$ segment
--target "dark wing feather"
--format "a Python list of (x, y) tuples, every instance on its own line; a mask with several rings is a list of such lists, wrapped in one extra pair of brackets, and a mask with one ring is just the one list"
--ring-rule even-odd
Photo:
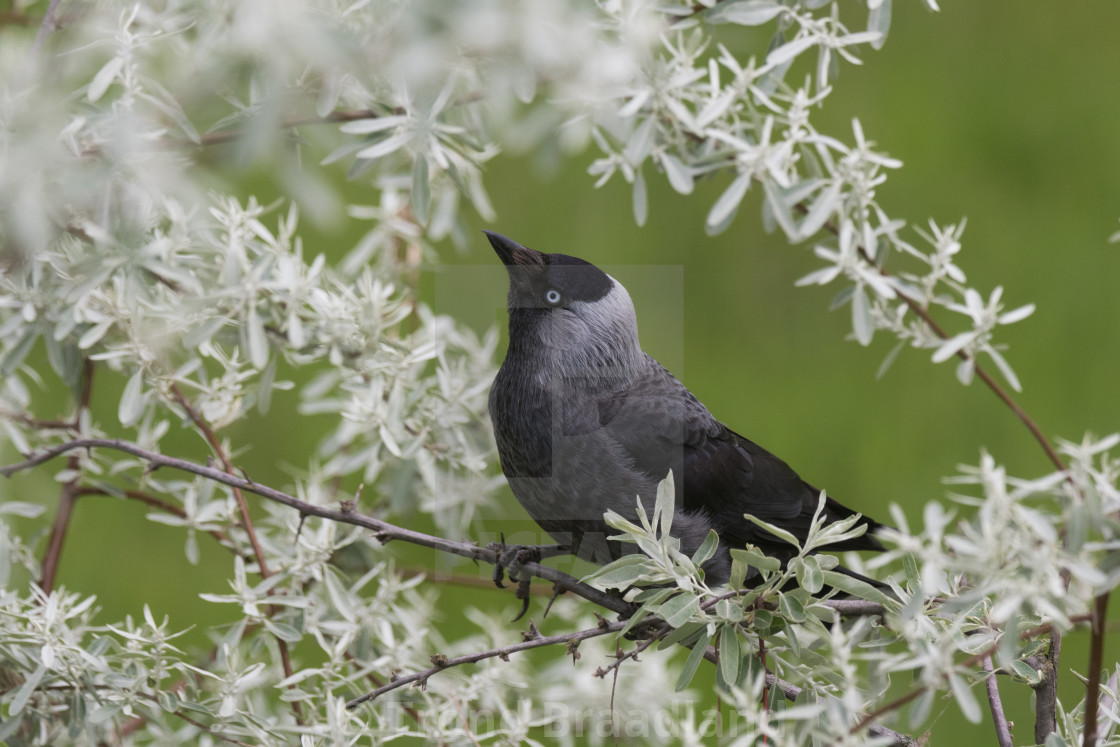
[[(775, 551), (789, 546), (742, 516), (747, 513), (787, 530), (800, 540), (807, 536), (821, 492), (804, 481), (784, 461), (723, 425), (674, 377), (649, 357), (646, 373), (624, 392), (603, 399), (599, 405), (599, 423), (634, 460), (634, 467), (659, 481), (671, 467), (677, 477), (678, 503), (687, 512), (702, 511), (710, 517), (726, 543), (732, 546), (750, 543)], [(856, 549), (881, 550), (881, 544), (869, 534), (833, 547), (838, 550)], [(853, 511), (829, 498), (825, 506), (826, 520), (834, 521), (853, 515)], [(868, 519), (869, 531), (880, 525)]]

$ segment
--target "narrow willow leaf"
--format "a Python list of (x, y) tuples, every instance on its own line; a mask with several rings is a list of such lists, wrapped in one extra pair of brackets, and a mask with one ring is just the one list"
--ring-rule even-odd
[(737, 685), (741, 669), (742, 657), (736, 625), (725, 625), (720, 630), (719, 663), (720, 673), (726, 683), (732, 686)]
[(677, 693), (684, 690), (691, 682), (706, 652), (710, 640), (710, 636), (702, 635), (697, 641), (689, 654), (678, 678), (675, 689)]
[(717, 200), (710, 211), (706, 220), (706, 225), (709, 229), (719, 226), (724, 226), (736, 212), (750, 185), (751, 177), (749, 173), (745, 173), (738, 176)]
[(883, 0), (880, 4), (869, 12), (868, 24), (867, 28), (869, 32), (874, 32), (880, 34), (878, 38), (871, 40), (870, 45), (873, 49), (878, 50), (882, 48), (885, 43), (888, 32), (891, 24), (892, 16), (891, 0)]
[(414, 160), (412, 174), (412, 189), (410, 197), (410, 201), (415, 219), (422, 225), (427, 225), (430, 212), (430, 196), (429, 169), (426, 157), (422, 154), (417, 154)]
[(800, 550), (801, 548), (800, 542), (791, 533), (786, 530), (766, 522), (749, 514), (744, 514), (745, 518), (753, 523)]
[(718, 547), (719, 541), (718, 535), (714, 530), (710, 530), (704, 541), (692, 556), (692, 560), (696, 565), (701, 565), (712, 557), (715, 553)]
[(739, 25), (752, 26), (763, 25), (776, 17), (785, 9), (781, 4), (767, 0), (742, 0), (738, 2), (728, 2), (720, 3), (706, 13), (706, 17), (709, 22), (715, 24), (729, 23)]
[(661, 162), (664, 168), (669, 182), (673, 189), (679, 193), (685, 195), (690, 194), (695, 186), (691, 170), (673, 155), (666, 153), (661, 156)]
[(250, 307), (247, 320), (246, 329), (249, 356), (253, 366), (259, 370), (264, 369), (268, 362), (269, 347), (263, 322), (254, 304)]
[(697, 598), (687, 593), (682, 593), (671, 598), (656, 610), (658, 616), (665, 620), (672, 627), (678, 627), (689, 621), (693, 615), (699, 611), (699, 603)]
[(669, 533), (671, 529), (675, 512), (675, 486), (673, 472), (670, 470), (665, 479), (658, 484), (655, 508), (655, 516), (660, 516), (660, 531), (665, 534)]
[(869, 301), (865, 289), (861, 286), (856, 287), (852, 300), (852, 323), (855, 336), (860, 345), (868, 346), (873, 339), (874, 323), (871, 314)]
[(832, 587), (858, 598), (885, 604), (889, 604), (893, 601), (882, 591), (869, 583), (837, 571), (823, 571), (823, 582)]
[(101, 98), (115, 79), (123, 67), (125, 60), (121, 57), (115, 57), (110, 60), (96, 73), (89, 86), (87, 93), (87, 97), (90, 102), (95, 102)]
[(648, 197), (645, 179), (641, 171), (639, 169), (636, 174), (633, 189), (633, 211), (636, 224), (640, 227), (645, 225), (648, 215)]
[(952, 693), (965, 718), (972, 723), (979, 723), (982, 716), (980, 706), (972, 690), (962, 676), (955, 673), (950, 673), (949, 680)]
[(135, 424), (143, 413), (145, 401), (143, 394), (143, 371), (138, 369), (130, 378), (124, 389), (118, 408), (118, 416), (121, 424), (127, 427)]
[(9, 350), (0, 363), (0, 375), (7, 377), (15, 371), (23, 361), (39, 336), (39, 329), (34, 326), (28, 326), (19, 340)]

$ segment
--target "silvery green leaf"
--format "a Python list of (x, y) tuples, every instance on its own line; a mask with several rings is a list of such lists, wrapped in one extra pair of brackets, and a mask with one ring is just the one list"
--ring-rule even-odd
[(655, 516), (660, 516), (660, 530), (664, 535), (668, 535), (671, 529), (675, 512), (675, 488), (673, 472), (670, 470), (665, 478), (658, 484), (655, 508)]
[(189, 564), (193, 566), (197, 566), (199, 561), (199, 549), (196, 531), (191, 527), (187, 527), (187, 534), (184, 549), (185, 556)]
[(772, 66), (778, 66), (789, 62), (816, 43), (816, 38), (809, 36), (798, 38), (775, 49), (767, 56), (766, 63)]
[(0, 504), (0, 516), (5, 514), (27, 518), (36, 518), (46, 510), (45, 506), (25, 502), (13, 501), (6, 501)]
[(909, 713), (909, 722), (912, 729), (916, 729), (924, 725), (928, 719), (938, 691), (931, 689), (927, 689), (916, 698), (910, 708)]
[(699, 600), (690, 593), (680, 593), (662, 604), (656, 609), (656, 614), (672, 627), (678, 627), (691, 619), (699, 610)]
[(670, 184), (674, 190), (681, 194), (686, 195), (692, 193), (694, 186), (694, 182), (691, 170), (672, 154), (663, 153), (660, 158)]
[(1037, 684), (1041, 679), (1041, 674), (1036, 670), (1025, 662), (1020, 660), (1015, 660), (1006, 665), (1012, 674), (1021, 678), (1031, 685)]
[(423, 154), (417, 154), (414, 159), (412, 174), (412, 189), (410, 195), (410, 202), (417, 222), (422, 225), (427, 225), (430, 209), (430, 199), (429, 172), (427, 160)]
[(987, 352), (1011, 387), (1017, 392), (1022, 392), (1021, 383), (1014, 371), (1000, 352), (994, 348), (989, 348)]
[(381, 131), (392, 128), (404, 123), (408, 118), (403, 115), (390, 115), (379, 117), (352, 121), (342, 124), (339, 129), (344, 133), (357, 134), (367, 134)]
[(829, 586), (856, 597), (886, 605), (892, 603), (892, 599), (879, 589), (864, 581), (838, 571), (823, 571), (823, 582)]
[(706, 220), (706, 226), (713, 234), (716, 227), (726, 227), (729, 223), (750, 186), (751, 178), (750, 173), (743, 173), (736, 178), (716, 201), (709, 213)]
[(638, 167), (650, 154), (654, 138), (654, 120), (649, 117), (640, 122), (626, 143), (623, 155), (627, 163), (634, 167)]
[(12, 717), (7, 720), (0, 722), (0, 743), (7, 743), (7, 740), (18, 731), (25, 723), (24, 719)]
[(295, 628), (289, 624), (264, 617), (263, 620), (265, 627), (275, 636), (281, 640), (291, 643), (299, 642), (303, 635)]
[(47, 670), (46, 666), (40, 663), (36, 668), (24, 681), (12, 698), (8, 705), (8, 713), (9, 717), (19, 714), (25, 706), (30, 696), (35, 690), (44, 676)]
[(714, 530), (710, 530), (704, 541), (692, 556), (692, 562), (699, 566), (711, 558), (715, 553), (719, 544), (719, 536)]
[(316, 112), (319, 117), (326, 118), (336, 107), (343, 89), (344, 74), (332, 70), (323, 76), (323, 85), (316, 103)]
[(144, 82), (156, 93), (152, 95), (142, 91), (139, 95), (151, 103), (173, 120), (187, 138), (195, 144), (202, 144), (199, 134), (174, 96), (155, 80), (149, 79)]
[(880, 34), (879, 38), (871, 41), (871, 47), (876, 50), (880, 49), (884, 46), (891, 22), (891, 0), (882, 0), (876, 6), (871, 8), (868, 19), (868, 31)]
[(67, 385), (74, 389), (81, 378), (83, 366), (81, 354), (73, 342), (56, 340), (52, 335), (44, 336), (49, 362), (52, 368)]
[(852, 323), (855, 336), (860, 345), (868, 346), (872, 340), (874, 331), (874, 322), (871, 315), (869, 300), (863, 286), (859, 285), (855, 289), (852, 299)]
[(789, 563), (790, 567), (796, 574), (800, 586), (814, 595), (822, 590), (824, 582), (824, 574), (816, 557), (812, 555), (794, 559)]
[(119, 714), (123, 708), (123, 704), (112, 703), (108, 703), (98, 707), (89, 713), (88, 722), (95, 725), (106, 722)]
[(121, 57), (114, 57), (98, 70), (90, 84), (87, 93), (87, 98), (91, 103), (99, 100), (104, 94), (115, 79), (123, 67), (125, 60)]
[(616, 588), (623, 589), (630, 586), (648, 571), (648, 558), (640, 554), (629, 554), (599, 569), (582, 580), (586, 583), (592, 584), (600, 588)]
[[(765, 571), (774, 572), (779, 571), (781, 567), (781, 562), (776, 558), (764, 555), (757, 547), (752, 546), (745, 548), (731, 548), (730, 553), (733, 559), (740, 561), (748, 565)], [(769, 526), (757, 521), (754, 522), (764, 527)]]
[(367, 159), (372, 161), (397, 151), (403, 147), (412, 140), (413, 136), (411, 132), (401, 132), (382, 139), (375, 143), (357, 152), (356, 157), (360, 159)]
[(979, 723), (982, 717), (980, 706), (971, 688), (959, 674), (953, 672), (948, 675), (951, 691), (965, 718), (971, 723)]
[(267, 414), (270, 408), (272, 392), (274, 385), (277, 364), (275, 358), (271, 358), (262, 373), (258, 383), (257, 392), (257, 399), (256, 403), (258, 412), (263, 415)]
[(645, 225), (647, 219), (648, 209), (648, 198), (645, 179), (640, 168), (636, 173), (633, 188), (633, 192), (632, 196), (634, 217), (636, 224), (640, 227)]
[(783, 5), (769, 0), (733, 0), (719, 4), (705, 13), (708, 22), (715, 24), (729, 23), (750, 26), (762, 25), (773, 19), (785, 9)]
[[(793, 592), (779, 594), (779, 610), (783, 616), (795, 623), (803, 623), (807, 618), (804, 604), (801, 601)], [(797, 638), (794, 634), (789, 638)]]
[(888, 353), (884, 358), (876, 373), (876, 379), (881, 379), (888, 371), (905, 345), (905, 339), (896, 344)]
[(269, 356), (269, 347), (263, 322), (255, 305), (250, 306), (246, 322), (247, 345), (250, 359), (254, 367), (259, 370), (264, 368), (267, 364)]
[(330, 154), (320, 161), (320, 165), (328, 165), (344, 158), (352, 155), (369, 144), (365, 141), (347, 142), (330, 153)]
[(20, 366), (39, 336), (39, 328), (34, 325), (29, 325), (15, 344), (9, 350), (0, 363), (0, 375), (5, 377), (9, 376)]
[(122, 425), (127, 427), (135, 424), (144, 412), (145, 400), (143, 389), (143, 369), (138, 369), (130, 378), (125, 387), (118, 408), (118, 417)]
[(1023, 320), (1032, 314), (1035, 310), (1035, 304), (1031, 303), (1017, 308), (1011, 311), (1001, 314), (998, 318), (999, 324), (1011, 324)]
[(839, 180), (835, 180), (818, 194), (811, 204), (805, 217), (799, 226), (798, 235), (802, 239), (811, 237), (821, 229), (840, 205), (840, 195), (842, 184)]
[(962, 385), (967, 386), (971, 384), (975, 371), (975, 360), (970, 357), (958, 363), (955, 371), (957, 379)]
[(763, 184), (766, 197), (765, 204), (769, 206), (773, 217), (786, 235), (795, 240), (798, 235), (798, 228), (793, 218), (788, 195), (778, 186), (770, 180), (765, 180)]
[(742, 657), (737, 629), (737, 625), (725, 625), (721, 627), (719, 642), (719, 671), (725, 683), (732, 686), (738, 683), (742, 662)]
[(710, 636), (706, 635), (702, 635), (693, 646), (689, 655), (678, 677), (675, 689), (676, 692), (681, 692), (690, 684), (703, 659), (710, 641)]
[(708, 623), (704, 621), (696, 621), (687, 623), (675, 629), (660, 639), (658, 643), (658, 650), (663, 650), (678, 643), (683, 643), (687, 645), (690, 639), (708, 627)]
[(934, 352), (931, 359), (935, 363), (944, 362), (955, 355), (975, 339), (976, 335), (975, 331), (968, 331), (956, 335), (942, 343)]

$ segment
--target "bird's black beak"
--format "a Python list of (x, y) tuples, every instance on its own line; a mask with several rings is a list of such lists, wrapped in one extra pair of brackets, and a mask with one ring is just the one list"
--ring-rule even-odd
[(515, 267), (523, 267), (542, 266), (547, 263), (543, 254), (523, 246), (512, 240), (502, 235), (492, 231), (484, 230), (484, 233), (501, 260), (510, 270)]

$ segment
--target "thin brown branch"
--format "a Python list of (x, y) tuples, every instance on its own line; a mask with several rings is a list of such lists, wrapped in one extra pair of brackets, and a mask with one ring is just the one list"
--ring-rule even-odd
[[(21, 462), (0, 467), (0, 475), (7, 477), (38, 466), (59, 456), (78, 449), (108, 448), (135, 456), (147, 462), (151, 471), (165, 467), (197, 475), (251, 493), (292, 508), (304, 516), (312, 516), (369, 529), (380, 542), (401, 541), (458, 556), (493, 564), (498, 561), (499, 552), (492, 548), (465, 542), (458, 542), (400, 527), (356, 511), (349, 505), (336, 509), (306, 502), (273, 488), (212, 467), (161, 454), (120, 439), (86, 438), (72, 440), (34, 453)], [(636, 609), (618, 595), (598, 590), (557, 569), (531, 561), (524, 561), (521, 567), (529, 573), (610, 611), (628, 616)], [(884, 608), (876, 603), (859, 600), (828, 600), (822, 603), (847, 615), (882, 614)], [(712, 605), (723, 598), (742, 593), (737, 591), (708, 601)]]
[[(171, 387), (174, 398), (200, 430), (227, 474), (236, 475), (234, 467), (220, 441), (208, 423), (195, 409), (179, 388), (174, 382)], [(250, 542), (262, 578), (268, 578), (271, 574), (267, 566), (264, 553), (252, 523), (248, 505), (240, 488), (231, 486), (239, 511), (242, 523)]]
[(60, 0), (51, 0), (47, 10), (40, 25), (30, 51), (30, 55), (32, 59), (37, 58), (43, 43), (48, 35), (56, 29), (56, 14)]
[(399, 677), (382, 686), (348, 702), (347, 708), (352, 709), (381, 695), (409, 684), (419, 683), (422, 688), (432, 675), (457, 666), (474, 663), (496, 657), (505, 660), (512, 654), (527, 650), (560, 644), (569, 644), (619, 631), (626, 625), (626, 621), (622, 620), (593, 628), (551, 636), (531, 636), (519, 643), (456, 657), (433, 655), (433, 667), (403, 677)]
[(613, 671), (617, 673), (622, 663), (628, 660), (638, 661), (637, 657), (654, 643), (662, 639), (672, 628), (663, 622), (651, 635), (629, 651), (616, 653), (615, 660), (605, 667), (598, 668), (594, 674), (595, 677), (604, 678)]
[[(80, 477), (80, 459), (78, 455), (72, 455), (68, 460), (67, 468), (73, 475), (72, 479), (65, 483), (62, 488), (58, 505), (41, 566), (40, 587), (44, 592), (49, 593), (54, 589), (59, 565), (65, 540), (79, 493)], [(93, 377), (94, 369), (92, 361), (87, 358), (83, 360), (82, 389), (72, 423), (75, 428), (80, 421), (82, 413), (89, 408), (92, 396)], [(50, 8), (54, 10), (54, 2)]]
[(1013, 743), (1008, 722), (1002, 704), (998, 687), (998, 683), (991, 655), (987, 655), (981, 661), (982, 665), (989, 673), (985, 680), (986, 691), (999, 747), (1012, 747)]
[(31, 428), (46, 430), (66, 430), (76, 432), (79, 430), (76, 422), (60, 420), (56, 420), (38, 419), (24, 413), (11, 412), (6, 410), (0, 409), (0, 418), (23, 424)]
[[(412, 706), (406, 703), (402, 703), (403, 710), (417, 723), (419, 724), (421, 720), (421, 716), (418, 710)], [(366, 673), (366, 679), (376, 688), (380, 687), (384, 685), (384, 681), (373, 672)], [(347, 651), (343, 654), (350, 662), (356, 665), (361, 664), (351, 652)]]
[[(78, 483), (76, 478), (63, 485), (41, 566), (41, 572), (38, 584), (41, 589), (48, 594), (54, 589), (63, 547), (78, 495), (77, 491)], [(74, 456), (68, 459), (67, 469), (77, 472), (79, 466), (78, 457)]]
[[(452, 541), (393, 525), (349, 508), (333, 509), (305, 502), (283, 492), (215, 468), (164, 455), (120, 439), (88, 438), (72, 440), (41, 451), (19, 463), (0, 467), (0, 474), (6, 477), (37, 466), (76, 449), (106, 448), (130, 454), (147, 462), (152, 470), (166, 467), (201, 476), (287, 506), (306, 516), (313, 516), (370, 529), (380, 542), (398, 540), (459, 556), (490, 563), (498, 561), (498, 554), (495, 550), (470, 543)], [(552, 567), (528, 561), (521, 565), (528, 572), (607, 609), (628, 616), (634, 608), (619, 596), (598, 590)]]
[(1103, 666), (1104, 635), (1106, 624), (1109, 593), (1106, 592), (1096, 597), (1092, 614), (1090, 647), (1085, 714), (1085, 720), (1082, 747), (1095, 747), (1098, 737), (1098, 725), (1101, 675)]

